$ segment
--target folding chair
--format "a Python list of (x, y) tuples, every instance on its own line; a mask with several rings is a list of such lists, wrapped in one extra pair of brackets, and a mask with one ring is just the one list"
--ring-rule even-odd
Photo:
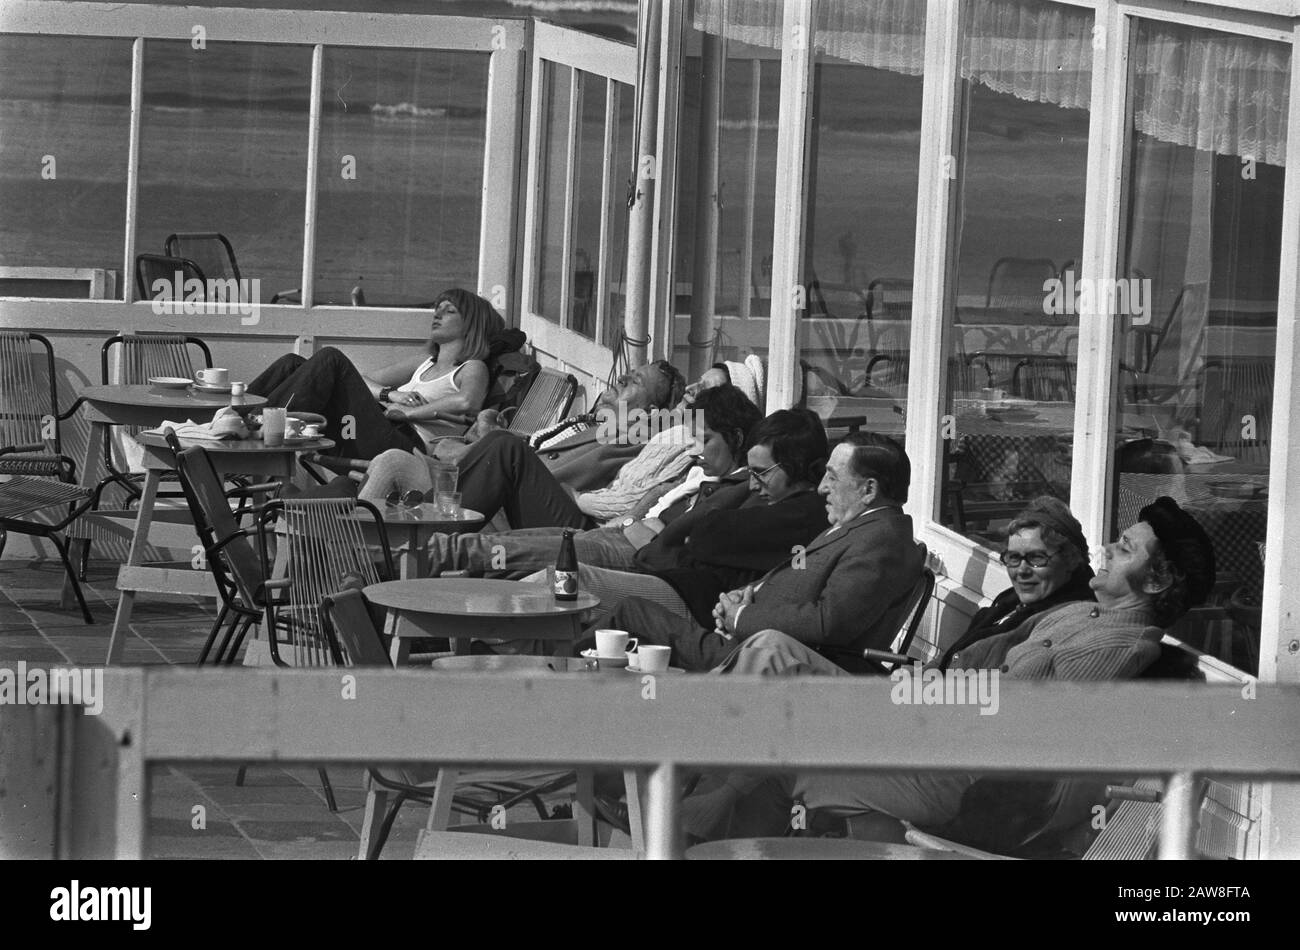
[[(241, 530), (232, 511), (221, 480), (206, 450), (199, 446), (183, 448), (170, 428), (165, 435), (176, 459), (178, 476), (198, 535), (204, 549), (206, 562), (216, 582), (221, 608), (197, 662), (229, 665), (234, 661), (250, 628), (264, 619), (272, 592), (287, 587), (288, 581), (271, 581), (263, 531), (259, 524)], [(244, 491), (251, 493), (279, 489), (279, 483), (248, 486)], [(215, 654), (211, 651), (224, 628), (225, 634)]]
[(576, 395), (578, 384), (574, 375), (543, 367), (531, 383), (522, 401), (511, 417), (508, 430), (522, 435), (529, 436), (564, 419), (569, 411)]
[(879, 664), (886, 674), (915, 662), (928, 663), (938, 655), (938, 643), (924, 639), (917, 639), (917, 633), (933, 594), (936, 582), (935, 574), (929, 567), (925, 567), (906, 604), (903, 623), (889, 650), (863, 649), (863, 659)]
[[(11, 476), (0, 484), (0, 553), (3, 549), (9, 531), (50, 540), (57, 549), (86, 622), (94, 623), (68, 556), (67, 543), (61, 532), (92, 506), (98, 494), (76, 483), (75, 463), (62, 453), (59, 422), (70, 417), (82, 403), (79, 398), (62, 414), (58, 409), (53, 351), (49, 339), (39, 334), (0, 330), (0, 476)], [(65, 505), (67, 510), (61, 514), (51, 513)]]
[[(380, 620), (361, 592), (352, 587), (324, 597), (321, 603), (321, 618), (333, 661), (339, 666), (391, 668), (391, 659), (381, 640), (379, 629)], [(376, 861), (386, 842), (398, 813), (408, 800), (434, 807), (439, 783), (452, 774), (440, 769), (436, 782), (422, 782), (404, 771), (400, 779), (390, 777), (372, 767), (368, 771), (370, 781), (361, 835), (360, 858)], [(482, 824), (487, 821), (493, 808), (507, 809), (523, 801), (531, 801), (541, 820), (547, 817), (542, 797), (576, 782), (575, 772), (529, 774), (526, 781), (476, 780), (464, 784), (493, 796), (490, 801), (451, 794), (450, 807), (459, 813), (476, 816)], [(445, 816), (431, 815), (431, 825), (445, 820)], [(456, 659), (505, 659), (500, 657), (466, 657)], [(386, 805), (389, 792), (395, 795), (391, 805)]]

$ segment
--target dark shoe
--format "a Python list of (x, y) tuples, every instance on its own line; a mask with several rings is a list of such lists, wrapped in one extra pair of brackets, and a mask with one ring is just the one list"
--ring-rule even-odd
[(593, 795), (593, 805), (598, 818), (618, 830), (630, 835), (630, 819), (627, 805), (621, 801), (606, 795), (597, 793)]

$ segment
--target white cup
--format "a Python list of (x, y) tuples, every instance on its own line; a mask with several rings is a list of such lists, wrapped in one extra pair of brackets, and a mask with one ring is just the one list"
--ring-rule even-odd
[(241, 397), (245, 395), (246, 391), (246, 383), (242, 382), (233, 382), (230, 384), (231, 388), (231, 397)]
[(202, 383), (215, 386), (224, 386), (228, 384), (229, 380), (229, 370), (226, 368), (207, 368), (199, 370), (197, 376), (198, 380)]
[(666, 672), (669, 668), (671, 648), (667, 646), (663, 646), (646, 644), (639, 647), (635, 654), (629, 653), (629, 662), (642, 672)]
[(631, 649), (637, 648), (637, 640), (626, 631), (610, 629), (598, 629), (595, 633), (598, 656), (609, 658), (616, 658), (624, 655)]
[(286, 430), (287, 414), (285, 408), (265, 408), (262, 414), (263, 429), (262, 429), (264, 444), (269, 447), (279, 446), (283, 444)]

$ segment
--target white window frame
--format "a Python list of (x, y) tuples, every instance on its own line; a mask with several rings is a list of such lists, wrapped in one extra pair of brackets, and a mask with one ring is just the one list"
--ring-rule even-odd
[[(522, 133), (522, 93), (529, 24), (523, 20), (444, 16), (376, 14), (324, 11), (203, 8), (86, 2), (45, 3), (40, 0), (6, 0), (0, 7), (0, 33), (103, 37), (132, 40), (131, 115), (124, 216), (125, 242), (119, 301), (47, 301), (0, 297), (0, 326), (50, 325), (52, 305), (58, 307), (57, 323), (113, 332), (123, 327), (173, 329), (193, 322), (164, 308), (160, 316), (141, 306), (124, 307), (135, 300), (134, 267), (139, 179), (140, 124), (146, 40), (191, 41), (195, 26), (202, 25), (206, 41), (276, 44), (313, 49), (303, 237), (302, 304), (261, 304), (261, 324), (240, 331), (283, 336), (288, 329), (302, 337), (305, 314), (318, 332), (346, 336), (356, 329), (358, 308), (312, 306), (322, 59), (324, 47), (357, 47), (481, 52), (489, 55), (478, 264), (478, 291), (501, 305), (503, 312), (516, 312), (515, 247)], [(395, 334), (423, 337), (428, 313), (409, 308), (370, 309), (370, 314), (383, 314)]]
[[(524, 243), (520, 325), (535, 349), (562, 367), (600, 380), (609, 374), (614, 364), (615, 351), (602, 342), (612, 321), (622, 330), (622, 315), (609, 312), (610, 271), (619, 264), (612, 253), (616, 204), (625, 194), (621, 183), (628, 170), (617, 168), (619, 97), (634, 94), (636, 78), (636, 47), (538, 21), (533, 31), (531, 108), (524, 229)], [(594, 292), (596, 309), (593, 340), (569, 328), (573, 254), (573, 219), (576, 209), (577, 148), (582, 118), (581, 90), (576, 71), (569, 86), (569, 112), (564, 161), (565, 191), (560, 296), (561, 314), (541, 314), (538, 309), (540, 283), (545, 176), (541, 175), (542, 151), (548, 140), (546, 108), (550, 92), (546, 64), (571, 68), (605, 80), (606, 91), (600, 235), (597, 255), (598, 273)]]

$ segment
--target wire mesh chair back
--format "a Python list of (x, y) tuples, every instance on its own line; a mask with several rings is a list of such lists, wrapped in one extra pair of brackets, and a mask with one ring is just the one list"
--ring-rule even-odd
[[(288, 547), (288, 587), (285, 606), (277, 609), (277, 621), (283, 622), (288, 636), (289, 657), (281, 656), (278, 644), (272, 644), (272, 655), (277, 664), (310, 667), (335, 665), (321, 616), (321, 601), (342, 590), (375, 584), (392, 575), (392, 561), (381, 515), (372, 504), (349, 498), (290, 498), (281, 501), (282, 531)], [(364, 519), (368, 519), (379, 536), (383, 571), (377, 570)]]
[(1242, 461), (1257, 464), (1268, 464), (1271, 442), (1271, 415), (1274, 386), (1274, 365), (1271, 359), (1247, 358), (1213, 358), (1207, 360), (1203, 369), (1200, 399), (1200, 426), (1197, 441), (1217, 451), (1235, 456)]
[(1050, 356), (1031, 356), (1020, 359), (1012, 373), (1012, 391), (1015, 396), (1037, 401), (1073, 402), (1076, 396), (1075, 381), (1075, 365), (1072, 360)]
[(510, 422), (509, 430), (527, 436), (555, 424), (566, 417), (575, 397), (578, 385), (575, 376), (543, 367), (534, 379)]
[(183, 449), (169, 431), (168, 440), (175, 455), (179, 477), (210, 569), (226, 603), (231, 603), (234, 594), (248, 609), (261, 610), (266, 575), (263, 558), (239, 527), (224, 490), (222, 481), (207, 451), (197, 445)]
[(217, 232), (183, 232), (170, 234), (166, 239), (164, 253), (168, 256), (185, 258), (195, 262), (208, 278), (224, 280), (232, 278), (238, 281), (241, 277), (231, 242), (222, 234)]
[(61, 454), (54, 370), (53, 351), (48, 339), (40, 335), (17, 331), (0, 331), (0, 447), (44, 445), (44, 450), (8, 454), (0, 458), (0, 474), (51, 474), (46, 470), (52, 458)]
[[(185, 299), (184, 283), (196, 279), (204, 289), (202, 299), (206, 300), (207, 277), (201, 267), (194, 261), (187, 258), (141, 253), (136, 255), (135, 270), (137, 300), (152, 300), (162, 297), (169, 297), (174, 300)], [(165, 281), (164, 287), (157, 287), (159, 281)], [(176, 287), (178, 273), (181, 286)]]
[(990, 274), (986, 297), (986, 307), (990, 309), (1027, 310), (1041, 313), (1046, 292), (1043, 288), (1045, 283), (1057, 278), (1057, 270), (1053, 260), (1045, 258), (1030, 258), (1004, 257), (995, 262)]
[[(195, 378), (194, 355), (200, 355), (204, 369), (212, 366), (211, 350), (203, 340), (192, 336), (150, 333), (117, 335), (107, 339), (101, 348), (101, 382), (105, 384), (144, 385), (153, 377)], [(105, 459), (111, 463), (113, 456), (111, 451), (112, 429), (118, 427), (105, 427)], [(119, 428), (134, 438), (144, 427), (128, 426)], [(113, 355), (116, 349), (118, 357), (115, 373)]]

